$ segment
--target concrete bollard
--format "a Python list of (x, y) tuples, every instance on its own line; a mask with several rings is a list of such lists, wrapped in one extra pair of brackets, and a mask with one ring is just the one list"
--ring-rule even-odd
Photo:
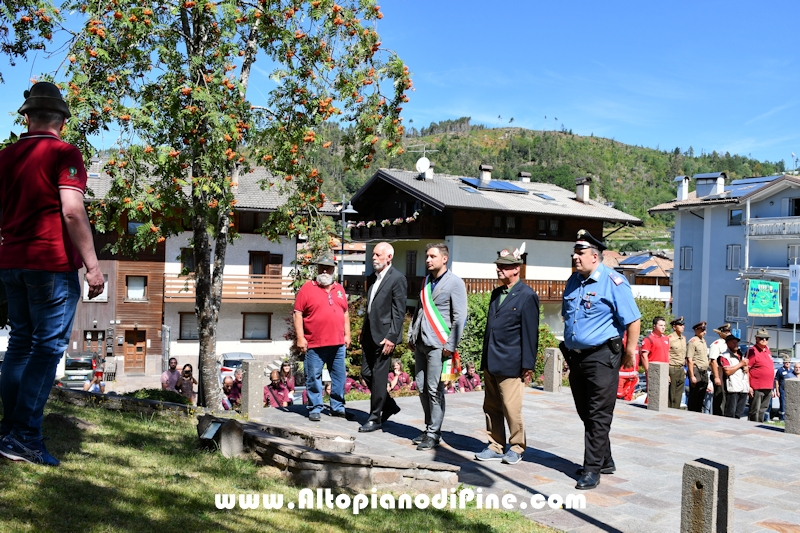
[(244, 416), (259, 415), (263, 410), (264, 387), (265, 383), (264, 372), (264, 364), (259, 361), (244, 360), (242, 364), (243, 374), (242, 394), (241, 403), (241, 414)]
[(785, 391), (786, 399), (785, 406), (786, 410), (785, 415), (785, 433), (796, 434), (800, 434), (800, 378), (785, 379)]
[(563, 366), (563, 357), (561, 351), (557, 348), (545, 348), (545, 355), (544, 382), (544, 391), (549, 392), (557, 392), (561, 390)]
[(714, 533), (733, 532), (733, 506), (734, 502), (733, 487), (734, 470), (733, 466), (714, 462), (703, 458), (685, 463), (683, 471), (682, 486), (681, 533)]
[(647, 391), (648, 409), (657, 411), (666, 410), (668, 406), (669, 372), (669, 363), (654, 362), (649, 364), (647, 380)]

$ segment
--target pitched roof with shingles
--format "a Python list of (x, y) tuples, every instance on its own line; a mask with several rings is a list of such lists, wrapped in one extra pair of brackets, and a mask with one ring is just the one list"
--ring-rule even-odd
[[(274, 211), (287, 201), (288, 191), (278, 191), (282, 181), (274, 177), (263, 167), (255, 167), (251, 173), (240, 173), (238, 180), (238, 188), (233, 194), (237, 201), (236, 210)], [(88, 170), (89, 175), (87, 186), (93, 193), (95, 198), (104, 198), (108, 193), (111, 186), (111, 180), (108, 174), (102, 171), (105, 161), (92, 160)], [(331, 202), (326, 198), (324, 206), (319, 212), (329, 215), (336, 215), (338, 212)], [(275, 184), (271, 186), (261, 187), (261, 182)], [(184, 192), (190, 194), (190, 187), (186, 185)], [(87, 195), (86, 200), (89, 201), (93, 199)]]
[[(595, 201), (585, 204), (577, 200), (575, 192), (569, 191), (552, 184), (532, 182), (508, 182), (527, 191), (526, 194), (502, 192), (486, 190), (477, 190), (461, 180), (466, 177), (439, 174), (435, 174), (432, 180), (419, 179), (420, 173), (395, 169), (380, 169), (373, 176), (353, 197), (354, 202), (377, 180), (383, 180), (440, 210), (447, 208), (458, 208), (579, 217), (641, 225), (640, 219)], [(542, 198), (536, 194), (548, 195), (552, 200)]]

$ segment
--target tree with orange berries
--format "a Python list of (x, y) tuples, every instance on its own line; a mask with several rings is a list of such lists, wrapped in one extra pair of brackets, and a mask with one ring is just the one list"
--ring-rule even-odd
[[(60, 10), (53, 5), (49, 0), (5, 0), (0, 6), (0, 54), (5, 55), (13, 67), (17, 59), (26, 59), (28, 51), (44, 50), (52, 38), (55, 25), (61, 20)], [(0, 83), (4, 80), (0, 74)]]
[[(109, 195), (90, 208), (90, 217), (97, 230), (121, 235), (113, 249), (134, 254), (190, 227), (196, 273), (196, 311), (199, 327), (201, 402), (208, 406), (221, 405), (216, 373), (216, 333), (227, 245), (235, 238), (232, 219), (235, 201), (230, 187), (255, 164), (266, 167), (286, 189), (288, 200), (263, 228), (268, 237), (311, 233), (318, 224), (325, 197), (320, 188), (322, 177), (314, 166), (315, 154), (327, 148), (323, 125), (328, 121), (349, 125), (343, 156), (350, 168), (368, 168), (376, 148), (372, 141), (378, 136), (387, 150), (397, 153), (403, 129), (400, 112), (411, 82), (407, 68), (396, 55), (383, 49), (374, 25), (383, 15), (372, 0), (315, 0), (193, 1), (106, 0), (99, 2), (68, 1), (61, 9), (85, 17), (79, 31), (70, 35), (65, 72), (56, 73), (55, 82), (62, 82), (72, 114), (68, 140), (82, 147), (87, 155), (95, 152), (88, 139), (105, 130), (119, 130), (118, 149), (104, 167), (112, 181)], [(258, 83), (258, 91), (249, 90), (257, 60), (270, 74)], [(128, 221), (142, 222), (135, 236), (125, 235)]]

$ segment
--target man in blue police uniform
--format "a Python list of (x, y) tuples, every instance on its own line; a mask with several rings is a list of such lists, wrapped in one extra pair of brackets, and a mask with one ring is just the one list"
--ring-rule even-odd
[(638, 339), (640, 332), (640, 314), (626, 278), (602, 264), (602, 252), (607, 247), (585, 230), (579, 230), (572, 259), (576, 271), (567, 282), (562, 305), (562, 315), (565, 321), (564, 341), (560, 346), (570, 367), (569, 380), (576, 408), (585, 428), (585, 452), (583, 466), (579, 473), (576, 489), (592, 489), (599, 485), (601, 473), (611, 474), (616, 470), (611, 453), (609, 434), (616, 398), (621, 363), (628, 367), (634, 364), (636, 342), (628, 342), (623, 354), (622, 335), (627, 332), (627, 339)]

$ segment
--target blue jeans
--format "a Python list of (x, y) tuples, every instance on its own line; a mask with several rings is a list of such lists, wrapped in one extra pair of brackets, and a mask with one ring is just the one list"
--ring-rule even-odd
[(81, 294), (78, 272), (53, 272), (23, 269), (1, 269), (0, 277), (7, 291), (10, 329), (9, 341), (0, 376), (0, 393), (4, 409), (3, 418), (0, 422), (0, 435), (9, 433), (16, 439), (26, 442), (42, 439), (41, 429), (44, 406), (53, 386), (57, 364), (67, 348), (74, 318), (76, 306)]
[(344, 411), (344, 387), (346, 378), (345, 357), (345, 345), (308, 348), (305, 358), (304, 368), (308, 398), (310, 404), (308, 408), (311, 413), (320, 413), (323, 409), (323, 388), (321, 379), (322, 375), (323, 365), (327, 365), (331, 380), (330, 408), (334, 411), (340, 412)]

